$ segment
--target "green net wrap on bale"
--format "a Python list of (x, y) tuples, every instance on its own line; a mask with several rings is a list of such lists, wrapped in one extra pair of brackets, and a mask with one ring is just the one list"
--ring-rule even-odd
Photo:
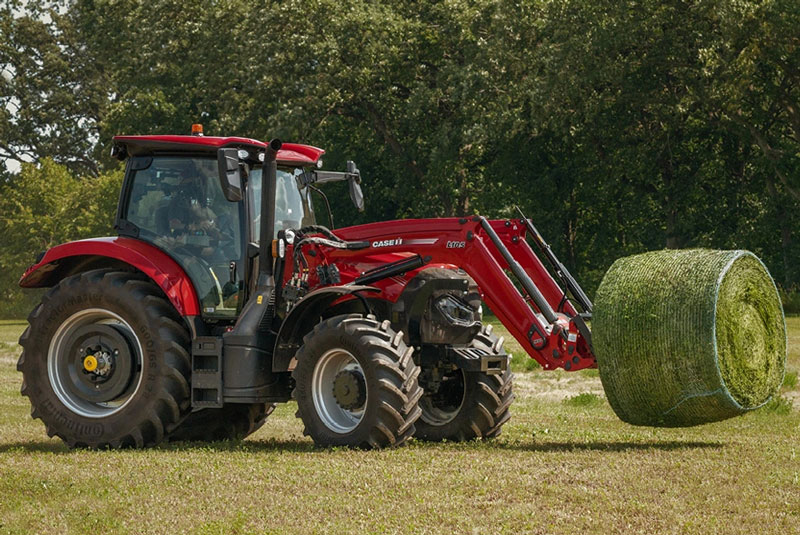
[(763, 405), (779, 388), (784, 375), (787, 345), (785, 321), (777, 289), (767, 270), (757, 257), (747, 251), (665, 250), (618, 259), (607, 272), (597, 292), (592, 323), (593, 341), (601, 378), (609, 403), (622, 420), (635, 425), (675, 427), (696, 425), (728, 418)]

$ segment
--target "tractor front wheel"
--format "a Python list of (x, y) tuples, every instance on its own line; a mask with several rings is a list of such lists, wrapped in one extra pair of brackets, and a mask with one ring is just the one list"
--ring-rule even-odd
[[(499, 435), (502, 427), (510, 418), (510, 406), (514, 398), (512, 386), (513, 374), (509, 368), (500, 374), (489, 374), (481, 372), (469, 372), (458, 369), (451, 371), (444, 375), (435, 391), (427, 389), (419, 403), (422, 414), (416, 425), (416, 437), (423, 440), (434, 441), (448, 440), (455, 441), (463, 441), (481, 438), (492, 438)], [(495, 354), (501, 353), (502, 341), (492, 333), (491, 326), (484, 326), (479, 334), (471, 341), (470, 345)]]
[(297, 355), (297, 365), (293, 373), (296, 384), (294, 395), (298, 404), (298, 414), (305, 426), (304, 433), (312, 438), (317, 445), (375, 448), (400, 445), (413, 435), (415, 422), (421, 414), (417, 403), (423, 392), (417, 382), (419, 368), (412, 359), (413, 350), (403, 342), (402, 334), (392, 330), (388, 321), (378, 322), (374, 317), (352, 314), (337, 316), (319, 323), (304, 339), (303, 345)]
[(71, 447), (143, 447), (158, 444), (190, 410), (189, 381), (190, 366), (189, 353), (190, 336), (181, 318), (157, 286), (144, 276), (135, 273), (106, 270), (95, 270), (66, 278), (48, 292), (28, 318), (29, 326), (19, 340), (23, 351), (16, 368), (23, 373), (22, 394), (28, 397), (32, 406), (31, 416), (43, 420), (49, 436), (59, 436)]

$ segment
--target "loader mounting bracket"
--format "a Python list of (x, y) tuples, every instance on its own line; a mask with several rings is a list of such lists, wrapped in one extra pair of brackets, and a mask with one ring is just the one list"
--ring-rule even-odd
[(534, 349), (538, 350), (542, 350), (547, 344), (547, 337), (546, 333), (542, 332), (538, 325), (534, 323), (531, 326), (527, 334), (529, 340)]
[(448, 346), (446, 349), (447, 360), (458, 368), (468, 372), (482, 372), (491, 375), (501, 374), (507, 369), (509, 361), (509, 355), (505, 353), (495, 354), (480, 348), (472, 347), (456, 347)]

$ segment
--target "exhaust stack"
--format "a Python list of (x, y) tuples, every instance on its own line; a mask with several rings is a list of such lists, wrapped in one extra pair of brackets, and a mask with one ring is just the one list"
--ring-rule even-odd
[(274, 268), (271, 248), (274, 231), (274, 210), (276, 194), (277, 170), (276, 156), (282, 145), (281, 140), (273, 139), (266, 148), (262, 176), (261, 213), (259, 255), (259, 270), (255, 292), (250, 298), (243, 309), (231, 334), (238, 336), (255, 336), (260, 329), (268, 328), (274, 314), (274, 297), (275, 283), (273, 273)]
[[(260, 290), (267, 281), (262, 279), (271, 278), (273, 274), (273, 265), (271, 247), (274, 234), (274, 219), (273, 215), (276, 197), (277, 167), (276, 156), (282, 145), (281, 141), (276, 138), (269, 142), (265, 154), (264, 165), (262, 173), (262, 189), (260, 230), (259, 275), (257, 289)], [(270, 286), (274, 287), (274, 280)], [(267, 213), (271, 215), (266, 217)]]

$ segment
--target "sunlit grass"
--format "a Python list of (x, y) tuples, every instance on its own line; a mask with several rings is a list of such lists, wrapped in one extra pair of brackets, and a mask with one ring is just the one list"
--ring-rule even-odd
[[(281, 405), (262, 430), (241, 443), (170, 444), (144, 451), (68, 451), (60, 441), (47, 438), (42, 422), (30, 420), (28, 401), (19, 395), (20, 375), (15, 371), (16, 339), (25, 325), (0, 324), (0, 341), (15, 349), (0, 351), (0, 533), (443, 533), (600, 533), (743, 533), (795, 534), (800, 521), (800, 412), (781, 400), (770, 408), (722, 422), (688, 429), (636, 428), (618, 421), (598, 390), (600, 381), (591, 373), (519, 371), (513, 417), (499, 438), (491, 442), (430, 444), (414, 441), (404, 448), (375, 451), (315, 448), (294, 416), (295, 404)], [(790, 367), (796, 371), (799, 363), (800, 321), (790, 318)], [(796, 393), (796, 386), (784, 386), (784, 400)], [(513, 339), (506, 335), (508, 349), (515, 352)]]

